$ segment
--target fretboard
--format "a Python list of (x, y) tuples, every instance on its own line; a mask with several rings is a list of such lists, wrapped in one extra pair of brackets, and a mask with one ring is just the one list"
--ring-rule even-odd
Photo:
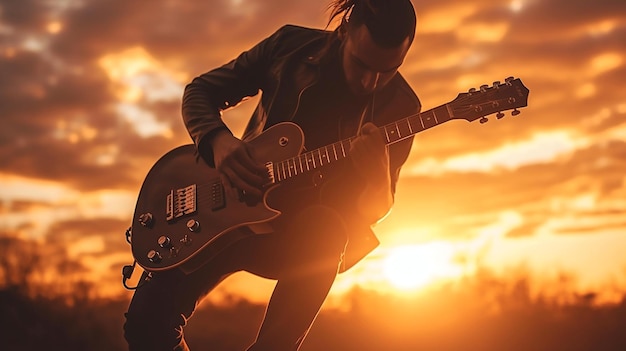
[[(351, 142), (355, 137), (351, 137), (299, 155), (273, 164), (274, 178), (274, 182), (279, 182), (314, 170), (345, 158), (349, 155), (349, 151)], [(449, 121), (453, 117), (448, 104), (445, 104), (421, 113), (404, 118), (388, 124), (379, 128), (385, 138), (386, 144), (392, 144), (408, 138), (415, 134), (445, 122)]]

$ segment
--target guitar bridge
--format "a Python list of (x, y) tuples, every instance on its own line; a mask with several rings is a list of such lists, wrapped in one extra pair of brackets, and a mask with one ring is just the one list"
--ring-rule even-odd
[(197, 187), (195, 184), (183, 188), (171, 190), (167, 197), (166, 214), (166, 220), (170, 221), (188, 214), (194, 213), (197, 208), (197, 195), (196, 197)]

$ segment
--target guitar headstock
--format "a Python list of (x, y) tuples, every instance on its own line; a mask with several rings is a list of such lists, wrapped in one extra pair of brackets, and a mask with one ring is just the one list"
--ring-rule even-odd
[(508, 77), (503, 84), (498, 81), (494, 82), (492, 86), (483, 85), (478, 89), (472, 88), (466, 93), (461, 93), (453, 101), (448, 104), (453, 119), (465, 119), (471, 122), (480, 118), (481, 123), (487, 122), (486, 116), (495, 113), (498, 119), (505, 117), (502, 111), (513, 110), (511, 114), (516, 117), (520, 112), (518, 108), (527, 106), (529, 89), (525, 87), (519, 78)]

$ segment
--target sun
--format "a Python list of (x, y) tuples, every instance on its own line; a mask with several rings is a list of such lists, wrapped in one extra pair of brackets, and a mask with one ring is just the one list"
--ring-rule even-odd
[(454, 257), (455, 253), (452, 245), (440, 242), (415, 245), (409, 245), (397, 247), (390, 250), (383, 262), (383, 271), (385, 279), (394, 287), (401, 290), (412, 290), (420, 288), (432, 283), (440, 279), (459, 277), (462, 273), (462, 267), (454, 262)]

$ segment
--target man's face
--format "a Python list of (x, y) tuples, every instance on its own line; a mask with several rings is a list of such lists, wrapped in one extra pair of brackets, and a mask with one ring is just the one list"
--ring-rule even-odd
[(348, 84), (353, 93), (360, 95), (370, 94), (386, 85), (393, 77), (402, 63), (410, 46), (408, 37), (397, 47), (386, 48), (377, 45), (372, 39), (368, 29), (364, 24), (348, 32), (342, 52), (342, 63), (345, 77)]

